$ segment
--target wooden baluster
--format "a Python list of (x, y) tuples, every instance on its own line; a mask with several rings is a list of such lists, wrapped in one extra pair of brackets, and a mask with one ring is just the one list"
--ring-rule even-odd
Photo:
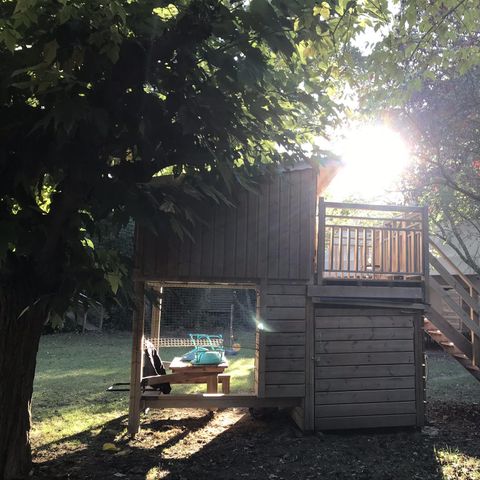
[(343, 243), (343, 229), (341, 226), (339, 229), (339, 242), (338, 263), (338, 269), (341, 273), (340, 274), (340, 278), (344, 278), (343, 271)]
[(367, 246), (368, 248), (367, 239), (367, 230), (364, 226), (363, 231), (363, 267), (364, 277), (367, 275), (365, 275), (367, 272)]
[(350, 253), (351, 246), (350, 233), (351, 235), (350, 227), (348, 227), (347, 230), (347, 268), (348, 274), (347, 278), (351, 278), (350, 274), (351, 270), (350, 259), (351, 261), (351, 251)]
[(375, 229), (371, 228), (372, 246), (371, 265), (372, 266), (373, 280), (375, 277), (375, 266), (376, 260), (375, 262), (376, 252), (376, 242), (375, 233), (376, 233)]
[(380, 257), (380, 262), (379, 260), (380, 268), (380, 272), (382, 272), (382, 276), (383, 276), (384, 266), (384, 232), (385, 231), (381, 230), (379, 232), (379, 237)]
[(334, 268), (334, 257), (335, 241), (335, 237), (334, 228), (333, 226), (328, 228), (330, 228), (330, 241), (329, 260), (329, 270), (333, 270)]
[(353, 269), (355, 272), (355, 278), (357, 277), (358, 271), (358, 227), (355, 227), (355, 239), (354, 250), (353, 252), (355, 256), (353, 260)]
[(393, 271), (393, 264), (392, 266), (393, 258), (393, 233), (391, 229), (388, 231), (389, 245), (389, 273), (392, 273)]
[[(471, 332), (472, 352), (472, 362), (477, 368), (480, 364), (480, 338), (473, 332)], [(474, 309), (470, 307), (470, 319), (478, 325), (479, 321), (478, 314), (476, 318)], [(476, 297), (477, 303), (478, 305), (478, 296), (475, 295), (472, 286), (469, 286), (469, 292), (471, 297), (474, 298)]]
[[(318, 212), (319, 217), (318, 226), (317, 256), (317, 282), (321, 285), (324, 274), (325, 266), (326, 234), (327, 236), (325, 221), (326, 212), (324, 199), (321, 197), (318, 204)], [(327, 251), (328, 256), (329, 251)]]

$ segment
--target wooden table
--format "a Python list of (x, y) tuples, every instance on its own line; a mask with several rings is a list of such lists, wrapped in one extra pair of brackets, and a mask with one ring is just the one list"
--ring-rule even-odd
[(225, 362), (218, 365), (192, 365), (191, 363), (182, 361), (181, 357), (175, 357), (171, 362), (169, 367), (173, 374), (178, 374), (178, 380), (173, 383), (182, 383), (186, 384), (203, 383), (207, 383), (207, 393), (218, 393), (218, 375), (223, 373), (229, 364)]

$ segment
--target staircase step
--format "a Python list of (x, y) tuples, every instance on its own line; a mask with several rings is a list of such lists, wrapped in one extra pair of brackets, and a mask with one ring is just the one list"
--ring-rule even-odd
[(470, 365), (466, 365), (465, 368), (467, 368), (467, 369), (472, 371), (473, 372), (479, 372), (480, 374), (480, 368), (472, 364), (468, 364)]

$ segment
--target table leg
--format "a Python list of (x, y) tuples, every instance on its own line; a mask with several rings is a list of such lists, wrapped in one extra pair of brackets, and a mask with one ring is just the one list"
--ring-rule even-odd
[(209, 375), (207, 381), (207, 393), (217, 393), (218, 391), (218, 381), (217, 374), (213, 374), (215, 375)]

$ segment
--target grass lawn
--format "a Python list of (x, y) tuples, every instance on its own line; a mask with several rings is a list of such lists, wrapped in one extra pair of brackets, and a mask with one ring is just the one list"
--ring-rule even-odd
[[(70, 437), (82, 431), (98, 427), (105, 423), (126, 413), (128, 406), (128, 393), (116, 393), (106, 392), (106, 388), (114, 383), (129, 381), (131, 335), (127, 333), (97, 335), (59, 334), (42, 336), (37, 364), (33, 401), (33, 423), (32, 439), (35, 445), (40, 447), (63, 438)], [(229, 372), (232, 376), (231, 389), (232, 393), (253, 392), (254, 370), (254, 335), (243, 334), (238, 340), (243, 347), (236, 356), (229, 357)], [(171, 393), (189, 393), (205, 391), (205, 385), (174, 385)], [(168, 348), (161, 352), (162, 358), (166, 361), (182, 355), (187, 350), (180, 348)]]
[[(212, 413), (199, 410), (164, 410), (144, 419), (142, 432), (134, 441), (125, 436), (125, 422), (128, 401), (126, 393), (109, 394), (104, 389), (114, 382), (129, 381), (130, 334), (82, 335), (61, 334), (42, 337), (38, 361), (33, 402), (34, 425), (32, 437), (38, 469), (34, 478), (68, 478), (89, 479), (121, 477), (131, 479), (187, 479), (210, 478), (255, 478), (279, 479), (296, 477), (334, 479), (338, 478), (480, 480), (480, 405), (480, 385), (461, 366), (444, 354), (435, 352), (428, 354), (427, 394), (429, 405), (427, 433), (403, 432), (332, 434), (301, 437), (286, 416), (267, 422), (252, 422), (244, 411), (234, 410)], [(252, 339), (243, 338), (244, 347), (238, 357), (231, 357), (232, 391), (248, 391), (253, 385), (253, 352), (250, 348)], [(103, 442), (113, 442), (120, 447), (119, 453), (111, 454), (102, 451)], [(184, 349), (169, 349), (162, 353), (166, 360), (183, 353)], [(174, 392), (185, 393), (200, 386), (174, 386)], [(225, 469), (230, 469), (231, 477), (224, 475)]]

